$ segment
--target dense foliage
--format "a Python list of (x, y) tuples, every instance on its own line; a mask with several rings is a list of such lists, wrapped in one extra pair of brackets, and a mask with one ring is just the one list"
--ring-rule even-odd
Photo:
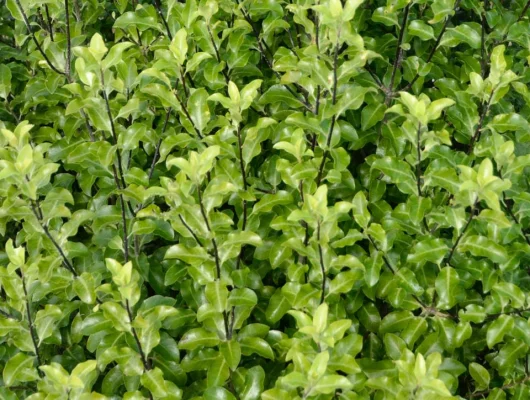
[(288, 0), (200, 0), (139, 2), (123, 0), (0, 0), (0, 387), (1, 399), (288, 399), (530, 399), (530, 303), (528, 298), (530, 247), (530, 129), (530, 26), (527, 0)]

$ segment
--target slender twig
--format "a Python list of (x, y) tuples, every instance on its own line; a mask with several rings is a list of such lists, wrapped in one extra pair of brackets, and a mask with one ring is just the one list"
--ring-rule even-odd
[[(155, 146), (155, 151), (148, 175), (148, 180), (151, 180), (154, 170), (156, 163), (158, 160), (160, 148), (163, 139), (161, 138), (160, 138), (157, 143), (156, 148)], [(169, 108), (166, 112), (164, 123), (161, 134), (163, 135), (165, 132), (167, 128), (168, 123), (171, 112), (171, 108)]]
[(320, 304), (324, 303), (325, 297), (326, 280), (325, 263), (324, 265), (323, 251), (322, 246), (320, 242), (321, 238), (321, 226), (320, 221), (318, 221), (317, 226), (317, 243), (319, 255), (319, 261), (322, 277), (321, 295), (320, 300)]
[[(322, 160), (318, 171), (317, 180), (316, 178), (317, 187), (320, 186), (321, 181), (323, 176), (324, 168), (329, 152), (329, 148), (331, 144), (332, 137), (335, 124), (336, 120), (336, 115), (333, 115), (331, 121), (327, 139), (326, 144), (326, 148), (323, 153)], [(339, 46), (338, 43), (338, 38), (336, 43), (335, 48), (333, 60), (333, 77), (332, 100), (333, 107), (336, 103), (338, 81), (337, 77), (338, 57)]]
[(421, 124), (422, 123), (418, 124), (417, 135), (417, 155), (416, 172), (416, 176), (418, 195), (422, 198), (421, 181), (421, 165), (420, 167), (421, 161)]
[[(273, 54), (269, 46), (261, 38), (259, 32), (252, 22), (250, 17), (243, 6), (242, 7), (239, 1), (236, 2), (241, 6), (241, 10), (244, 18), (251, 27), (258, 44), (258, 49), (262, 57), (265, 61), (268, 66), (275, 75), (281, 80), (281, 76), (278, 71), (275, 70), (272, 63), (266, 53), (266, 49), (272, 56)], [(295, 92), (287, 85), (283, 84), (284, 87), (297, 99), (308, 109), (306, 110), (312, 111), (311, 106), (307, 100), (308, 99), (299, 99)], [(299, 85), (295, 85), (301, 90), (303, 89)]]
[[(105, 87), (104, 74), (102, 69), (100, 72), (101, 80), (101, 84), (102, 86), (101, 90), (105, 104), (106, 110), (109, 120), (113, 142), (113, 145), (118, 146), (118, 139), (110, 106), (109, 100), (106, 91)], [(122, 164), (121, 152), (118, 147), (116, 150), (117, 161), (120, 181), (121, 181), (122, 188), (125, 188), (126, 186)]]
[(198, 245), (202, 247), (202, 243), (201, 242), (197, 236), (186, 222), (182, 216), (182, 215), (179, 214), (179, 218), (185, 227), (192, 236), (197, 243)]
[(37, 39), (34, 32), (31, 28), (28, 18), (19, 0), (15, 0), (17, 7), (23, 18), (24, 23), (36, 46), (38, 50), (41, 54), (46, 62), (53, 71), (63, 76), (65, 73), (61, 71), (53, 65), (49, 58), (44, 51)]
[[(383, 252), (380, 251), (375, 241), (372, 236), (368, 234), (368, 238), (374, 248), (377, 252), (381, 252), (383, 261), (387, 267), (392, 273), (394, 275), (398, 274), (398, 270), (392, 265), (390, 261)], [(423, 309), (428, 309), (427, 305), (417, 296), (413, 293), (412, 296), (420, 305)]]
[[(209, 23), (207, 23), (206, 26), (215, 52), (218, 63), (221, 63), (221, 59), (220, 55), (219, 50), (213, 36)], [(228, 84), (230, 80), (230, 78), (228, 74), (224, 68), (223, 67), (222, 73), (224, 77), (226, 84)]]
[(451, 249), (446, 263), (447, 265), (451, 265), (451, 261), (456, 249), (458, 246), (466, 231), (474, 217), (474, 215), (477, 203), (478, 203), (478, 198), (474, 203), (471, 208), (470, 215), (465, 225), (460, 233)]
[[(517, 217), (514, 213), (511, 205), (507, 200), (506, 194), (503, 190), (503, 206), (510, 216), (514, 221), (517, 225), (521, 225), (521, 230), (521, 231), (526, 242), (530, 245), (530, 238), (527, 233), (523, 226), (520, 223), (519, 219)], [(502, 168), (500, 168), (499, 171), (499, 176), (502, 180), (503, 179), (502, 172)]]
[(485, 36), (486, 34), (486, 27), (487, 23), (486, 18), (484, 13), (481, 13), (481, 73), (483, 80), (486, 76), (487, 72), (487, 65), (486, 44), (485, 45), (486, 40)]
[(125, 262), (129, 262), (129, 247), (128, 238), (127, 219), (125, 209), (125, 201), (123, 196), (124, 195), (120, 193), (119, 198), (120, 198), (121, 208), (122, 223), (123, 229), (123, 249)]
[(202, 141), (203, 137), (201, 133), (196, 126), (187, 108), (187, 107), (180, 97), (176, 91), (175, 90), (175, 95), (186, 117), (190, 122), (198, 137), (199, 137)]
[(17, 320), (17, 319), (14, 315), (7, 312), (1, 309), (0, 310), (0, 315), (4, 316), (6, 318), (10, 319)]
[[(211, 241), (213, 248), (213, 253), (216, 269), (216, 279), (218, 282), (221, 278), (221, 267), (219, 254), (217, 242), (212, 231), (208, 217), (204, 206), (200, 184), (197, 184), (197, 189), (200, 211), (204, 221), (207, 229), (211, 236)], [(228, 316), (226, 312), (227, 311), (223, 311), (223, 316), (226, 338), (229, 339), (231, 338), (231, 333), (228, 320)]]
[(70, 261), (69, 261), (61, 247), (53, 237), (50, 232), (47, 226), (43, 220), (43, 216), (39, 201), (40, 200), (31, 201), (31, 207), (32, 211), (40, 225), (46, 235), (50, 240), (60, 255), (62, 259), (62, 265), (72, 273), (76, 278), (78, 275)]
[[(39, 350), (37, 336), (35, 329), (31, 312), (29, 296), (28, 295), (26, 283), (23, 271), (20, 268), (20, 272), (25, 299), (26, 311), (28, 322), (30, 334), (34, 348), (34, 352), (37, 358), (38, 366), (42, 366), (42, 359)], [(39, 368), (37, 368), (41, 377), (42, 373)]]
[(468, 149), (467, 154), (472, 154), (475, 143), (479, 140), (482, 127), (486, 116), (489, 111), (491, 104), (493, 98), (496, 90), (496, 88), (494, 88), (491, 93), (487, 102), (483, 109), (478, 123), (474, 133), (471, 139)]
[(521, 13), (516, 22), (520, 22), (525, 16), (530, 6), (530, 0), (528, 0), (523, 9)]
[(129, 318), (129, 321), (131, 325), (131, 331), (134, 338), (145, 370), (147, 371), (151, 369), (151, 365), (149, 360), (143, 350), (138, 336), (136, 330), (132, 325), (134, 320), (129, 302), (130, 301), (126, 300), (125, 307), (126, 310)]
[(50, 16), (49, 9), (47, 4), (45, 4), (45, 12), (47, 20), (49, 35), (50, 33), (50, 38), (53, 43), (54, 40), (53, 27), (52, 20)]
[(67, 45), (65, 65), (65, 75), (70, 79), (71, 57), (71, 38), (70, 31), (69, 8), (69, 0), (64, 0), (65, 13), (66, 31), (66, 37)]
[[(437, 38), (434, 46), (428, 56), (426, 63), (427, 65), (431, 61), (435, 54), (438, 48), (444, 34), (447, 28), (451, 18), (448, 16), (445, 20), (444, 24)], [(416, 73), (414, 77), (406, 86), (402, 91), (408, 91), (412, 87), (419, 77), (419, 72)], [(456, 0), (453, 11), (456, 11), (459, 6), (460, 0)]]
[(163, 13), (159, 0), (154, 0), (155, 6), (156, 9), (163, 22), (168, 37), (171, 41), (173, 38), (168, 23)]
[(470, 399), (471, 398), (480, 397), (484, 397), (484, 398), (491, 392), (495, 389), (506, 390), (506, 389), (510, 389), (523, 384), (530, 380), (530, 376), (527, 375), (522, 379), (514, 382), (510, 384), (503, 385), (502, 387), (498, 388), (494, 388), (469, 394)]
[(404, 14), (399, 35), (398, 38), (397, 45), (393, 67), (390, 82), (388, 89), (389, 89), (385, 100), (388, 106), (392, 95), (388, 96), (393, 92), (394, 86), (395, 78), (397, 71), (401, 64), (402, 52), (402, 45), (407, 24), (411, 3), (408, 3), (404, 10)]

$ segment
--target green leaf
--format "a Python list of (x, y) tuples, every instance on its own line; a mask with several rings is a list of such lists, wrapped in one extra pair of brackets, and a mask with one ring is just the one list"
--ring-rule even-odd
[(488, 370), (479, 364), (472, 362), (469, 366), (469, 371), (472, 377), (476, 383), (475, 388), (478, 391), (487, 389), (489, 387), (490, 377)]
[(203, 328), (193, 328), (195, 329), (188, 330), (182, 337), (178, 345), (180, 349), (185, 350), (192, 350), (196, 349), (200, 347), (211, 347), (216, 346), (219, 342), (219, 338), (215, 333), (207, 331)]
[(458, 249), (464, 252), (470, 252), (474, 256), (483, 257), (487, 257), (492, 261), (498, 263), (502, 263), (506, 261), (508, 257), (507, 253), (504, 247), (485, 237), (473, 235), (474, 236), (469, 236), (463, 239)]
[(486, 337), (488, 348), (492, 348), (494, 345), (503, 341), (505, 335), (509, 333), (513, 329), (514, 325), (514, 321), (512, 316), (508, 315), (501, 315), (488, 326)]
[(3, 380), (6, 387), (13, 386), (18, 382), (28, 382), (37, 380), (39, 376), (34, 365), (35, 361), (35, 357), (29, 356), (21, 352), (8, 359), (3, 369)]

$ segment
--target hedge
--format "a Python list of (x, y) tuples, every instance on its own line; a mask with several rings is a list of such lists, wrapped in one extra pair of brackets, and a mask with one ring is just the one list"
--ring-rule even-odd
[(158, 0), (141, 2), (136, 0), (1, 0), (0, 5), (0, 381), (0, 398), (40, 400), (159, 399), (221, 400), (342, 399), (530, 399), (530, 276), (530, 89), (530, 1), (472, 0)]

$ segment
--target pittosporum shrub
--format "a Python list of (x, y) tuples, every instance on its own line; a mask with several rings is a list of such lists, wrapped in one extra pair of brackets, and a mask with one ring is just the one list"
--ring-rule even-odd
[(0, 2), (0, 335), (1, 399), (242, 399), (530, 399), (529, 249), (530, 243), (530, 107), (530, 27), (527, 0), (331, 0), (247, 1), (8, 0)]

